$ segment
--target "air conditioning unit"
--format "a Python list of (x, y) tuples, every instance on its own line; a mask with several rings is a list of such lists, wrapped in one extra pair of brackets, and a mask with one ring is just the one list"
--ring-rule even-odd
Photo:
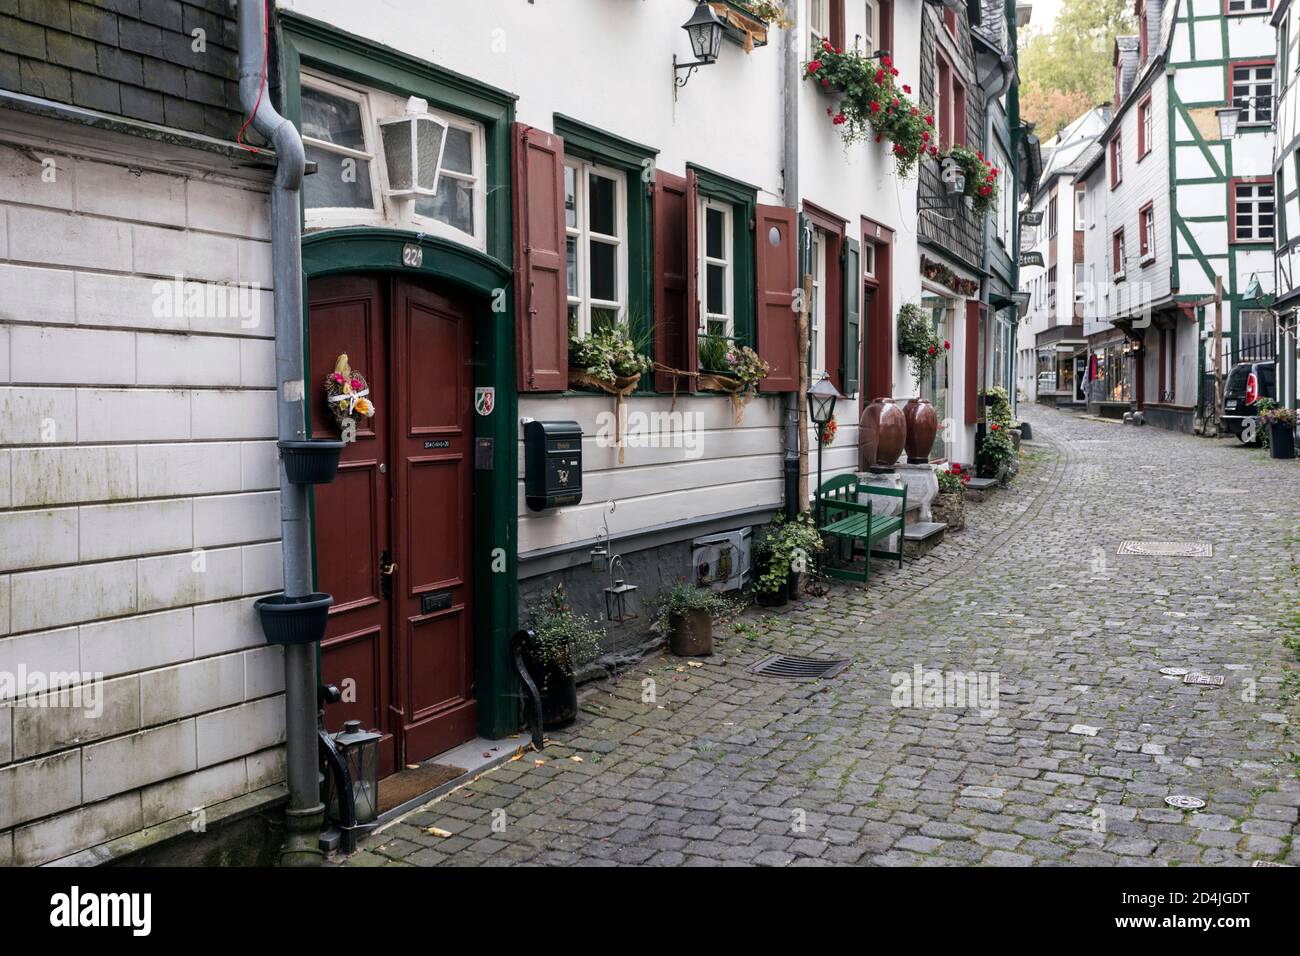
[(693, 541), (692, 563), (695, 583), (718, 592), (740, 590), (749, 581), (751, 570), (751, 547), (752, 531), (749, 527), (737, 530), (698, 538)]

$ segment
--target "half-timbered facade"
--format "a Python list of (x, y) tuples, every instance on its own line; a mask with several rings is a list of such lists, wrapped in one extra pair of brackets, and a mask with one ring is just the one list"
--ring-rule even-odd
[(1300, 62), (1300, 20), (1293, 0), (1279, 0), (1271, 22), (1275, 30), (1276, 44), (1275, 56), (1277, 101), (1275, 110), (1276, 142), (1273, 171), (1276, 212), (1274, 253), (1276, 299), (1270, 304), (1277, 322), (1275, 330), (1278, 365), (1278, 399), (1293, 408), (1297, 407), (1297, 304), (1300, 300), (1300, 144), (1300, 93), (1296, 84)]

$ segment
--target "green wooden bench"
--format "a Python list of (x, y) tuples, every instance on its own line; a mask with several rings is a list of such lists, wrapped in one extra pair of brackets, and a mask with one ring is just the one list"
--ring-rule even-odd
[[(848, 543), (850, 561), (854, 553), (856, 542), (863, 541), (865, 554), (863, 571), (859, 573), (847, 567), (824, 567), (823, 571), (830, 576), (845, 580), (867, 582), (874, 544), (895, 534), (899, 536), (897, 551), (874, 551), (878, 556), (897, 560), (901, 569), (903, 558), (903, 534), (907, 491), (906, 485), (900, 489), (862, 484), (852, 475), (841, 475), (824, 482), (818, 490), (816, 505), (817, 525), (823, 535)], [(900, 498), (900, 506), (898, 515), (875, 515), (870, 498), (865, 504), (858, 501), (859, 493)]]

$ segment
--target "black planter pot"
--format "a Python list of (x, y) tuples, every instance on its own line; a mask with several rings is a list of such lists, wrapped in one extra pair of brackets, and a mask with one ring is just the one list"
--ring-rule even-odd
[(755, 589), (755, 597), (758, 604), (767, 607), (777, 607), (784, 606), (789, 600), (788, 586), (773, 592), (762, 591)]
[(1271, 423), (1269, 429), (1270, 457), (1276, 459), (1293, 459), (1295, 455), (1295, 444), (1294, 425), (1283, 423)]
[(541, 698), (543, 728), (550, 729), (564, 727), (574, 722), (578, 714), (577, 689), (575, 677), (555, 669), (546, 669), (537, 682)]
[(802, 575), (797, 572), (791, 572), (787, 580), (787, 592), (789, 600), (798, 600), (800, 596), (800, 587), (802, 580)]
[(1033, 435), (1031, 427), (1029, 423), (1023, 420), (1020, 425), (1021, 436), (1022, 440), (1033, 440)]
[(321, 640), (325, 632), (329, 608), (333, 601), (332, 595), (318, 592), (292, 599), (282, 593), (258, 599), (253, 605), (258, 614), (267, 643), (279, 645), (293, 645), (313, 643)]
[(283, 459), (288, 480), (295, 484), (320, 484), (332, 482), (336, 474), (340, 457), (345, 445), (342, 440), (314, 439), (303, 441), (279, 441), (278, 445)]

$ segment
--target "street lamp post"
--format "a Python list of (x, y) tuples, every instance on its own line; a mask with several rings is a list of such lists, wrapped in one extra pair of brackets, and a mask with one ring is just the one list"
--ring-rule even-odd
[(823, 372), (821, 377), (807, 392), (807, 401), (810, 418), (817, 428), (818, 451), (817, 488), (815, 493), (816, 509), (815, 519), (817, 526), (822, 526), (820, 491), (822, 480), (823, 433), (826, 425), (833, 416), (836, 402), (840, 395), (829, 379), (827, 373)]

